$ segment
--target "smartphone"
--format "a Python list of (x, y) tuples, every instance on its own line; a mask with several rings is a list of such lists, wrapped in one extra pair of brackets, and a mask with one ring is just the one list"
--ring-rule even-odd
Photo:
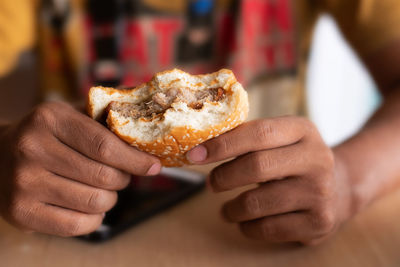
[(203, 189), (205, 184), (205, 175), (201, 173), (178, 168), (162, 168), (160, 175), (148, 177), (136, 176), (132, 176), (130, 185), (125, 189), (118, 193), (118, 203), (106, 214), (102, 224), (97, 230), (89, 234), (77, 237), (81, 239), (92, 242), (103, 242), (116, 236), (131, 227), (177, 204)]

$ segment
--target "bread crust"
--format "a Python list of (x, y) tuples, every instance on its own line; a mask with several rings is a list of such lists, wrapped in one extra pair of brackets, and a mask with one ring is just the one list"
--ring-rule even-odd
[[(109, 111), (106, 121), (110, 130), (123, 140), (142, 151), (150, 153), (159, 157), (163, 166), (170, 167), (176, 167), (191, 163), (187, 161), (185, 153), (199, 144), (224, 133), (236, 127), (246, 120), (248, 113), (248, 99), (247, 94), (238, 82), (231, 71), (223, 69), (219, 71), (229, 74), (229, 78), (223, 87), (231, 97), (230, 101), (234, 101), (236, 103), (231, 111), (222, 122), (206, 129), (195, 129), (190, 126), (181, 126), (172, 128), (165, 134), (154, 140), (148, 141), (140, 140), (136, 137), (123, 134), (121, 130), (124, 125), (117, 118), (118, 114), (114, 111)], [(96, 96), (94, 90), (102, 90), (106, 95), (113, 96), (123, 102), (125, 97), (140, 97), (142, 100), (151, 95), (153, 86), (152, 83), (155, 82), (155, 77), (178, 70), (172, 70), (156, 74), (151, 81), (129, 90), (120, 90), (112, 88), (99, 87), (93, 88), (89, 91), (88, 108), (88, 114), (93, 118), (98, 120), (102, 115), (103, 109), (96, 107), (95, 98)], [(143, 90), (143, 88), (147, 88), (148, 94), (138, 95), (139, 91)], [(217, 73), (213, 73), (208, 75), (214, 75)], [(199, 77), (204, 75), (195, 75)], [(235, 84), (235, 90), (232, 89)]]

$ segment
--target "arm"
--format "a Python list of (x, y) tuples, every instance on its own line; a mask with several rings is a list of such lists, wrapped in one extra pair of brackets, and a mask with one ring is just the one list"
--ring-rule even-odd
[(400, 184), (400, 85), (400, 53), (398, 49), (400, 43), (400, 39), (374, 53), (364, 58), (364, 61), (375, 79), (383, 95), (384, 100), (380, 109), (376, 112), (359, 133), (342, 144), (334, 148), (335, 155), (340, 158), (345, 164), (346, 172), (352, 187), (353, 203), (353, 212), (357, 212), (379, 197), (392, 190), (397, 189)]
[(297, 117), (287, 117), (271, 118), (248, 122), (227, 133), (196, 147), (187, 154), (188, 159), (197, 164), (202, 164), (233, 158), (214, 169), (209, 176), (210, 187), (216, 192), (225, 191), (251, 184), (258, 185), (224, 204), (222, 211), (224, 216), (228, 221), (239, 224), (242, 232), (249, 237), (274, 242), (300, 242), (306, 244), (316, 244), (333, 234), (342, 224), (379, 197), (400, 185), (400, 95), (396, 81), (400, 74), (400, 55), (395, 44), (377, 51), (364, 59), (385, 95), (385, 100), (381, 108), (357, 135), (340, 145), (332, 149), (325, 145), (314, 125), (306, 119)]

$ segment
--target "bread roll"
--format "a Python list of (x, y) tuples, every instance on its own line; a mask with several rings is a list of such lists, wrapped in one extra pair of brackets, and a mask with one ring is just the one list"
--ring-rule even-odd
[(118, 89), (102, 87), (92, 87), (89, 92), (88, 103), (88, 113), (93, 119), (100, 120), (105, 117), (109, 129), (126, 142), (140, 150), (153, 154), (160, 158), (162, 164), (167, 167), (180, 166), (190, 163), (186, 160), (185, 153), (197, 145), (232, 129), (244, 122), (248, 114), (248, 97), (246, 92), (230, 70), (224, 69), (214, 73), (203, 75), (191, 75), (180, 70), (175, 69), (158, 73), (148, 82), (132, 89)]

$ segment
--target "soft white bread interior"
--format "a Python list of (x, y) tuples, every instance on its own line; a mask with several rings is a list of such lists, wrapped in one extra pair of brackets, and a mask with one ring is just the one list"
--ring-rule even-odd
[[(232, 71), (224, 69), (214, 73), (203, 75), (191, 75), (180, 70), (174, 68), (173, 70), (157, 73), (152, 80), (135, 88), (127, 90), (120, 90), (112, 88), (94, 87), (89, 91), (88, 106), (88, 114), (97, 121), (107, 114), (107, 123), (109, 128), (122, 139), (141, 150), (158, 156), (164, 166), (180, 166), (188, 163), (185, 157), (186, 152), (197, 145), (232, 129), (244, 122), (247, 117), (249, 108), (247, 93), (236, 79)], [(159, 116), (153, 116), (149, 118), (134, 118), (109, 107), (114, 102), (137, 104), (148, 100), (157, 93), (181, 88), (188, 88), (193, 91), (198, 91), (222, 88), (225, 96), (217, 101), (205, 100), (200, 107), (194, 108), (183, 101), (176, 100)]]

